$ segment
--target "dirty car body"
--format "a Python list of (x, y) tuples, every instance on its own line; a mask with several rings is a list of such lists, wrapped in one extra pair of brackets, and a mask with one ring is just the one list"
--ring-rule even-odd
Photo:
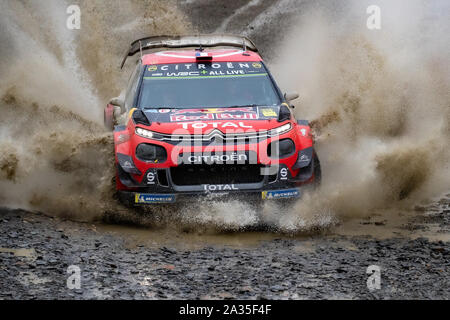
[[(114, 130), (116, 173), (116, 187), (121, 199), (129, 205), (172, 203), (180, 201), (187, 201), (200, 195), (221, 197), (226, 196), (263, 199), (298, 198), (304, 186), (317, 184), (320, 180), (320, 164), (315, 152), (311, 129), (307, 121), (295, 119), (289, 99), (296, 96), (282, 94), (252, 42), (246, 38), (234, 36), (164, 37), (144, 38), (133, 43), (126, 56), (140, 52), (140, 58), (125, 90), (121, 97), (113, 99), (105, 110), (105, 125)], [(165, 49), (147, 54), (144, 50), (163, 48)]]

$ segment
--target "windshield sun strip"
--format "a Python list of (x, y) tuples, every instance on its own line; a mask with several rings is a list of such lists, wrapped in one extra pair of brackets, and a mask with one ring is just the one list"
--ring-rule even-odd
[(154, 80), (181, 79), (203, 79), (224, 78), (234, 78), (247, 77), (268, 76), (268, 74), (266, 73), (257, 73), (259, 74), (254, 74), (234, 75), (230, 75), (210, 76), (181, 76), (177, 77), (177, 76), (166, 77), (162, 76), (148, 77), (144, 77), (144, 80)]

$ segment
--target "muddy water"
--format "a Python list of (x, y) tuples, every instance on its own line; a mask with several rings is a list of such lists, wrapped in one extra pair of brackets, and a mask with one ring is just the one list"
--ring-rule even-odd
[(337, 247), (351, 247), (350, 243), (343, 242), (342, 237), (370, 237), (375, 239), (406, 238), (410, 239), (425, 238), (431, 241), (437, 241), (450, 242), (450, 236), (449, 232), (443, 232), (440, 224), (426, 224), (426, 229), (407, 230), (406, 225), (410, 220), (405, 217), (381, 222), (370, 222), (366, 220), (354, 219), (340, 224), (320, 233), (302, 233), (294, 235), (275, 233), (269, 231), (251, 232), (246, 231), (230, 233), (219, 232), (203, 233), (186, 233), (171, 229), (156, 229), (118, 225), (100, 224), (96, 225), (96, 230), (102, 233), (109, 234), (123, 239), (128, 248), (135, 248), (140, 246), (152, 248), (168, 247), (183, 250), (196, 250), (207, 247), (256, 248), (263, 242), (284, 239), (295, 239), (301, 242), (294, 250), (301, 252), (315, 250), (320, 244), (321, 239), (335, 238)]
[[(129, 237), (138, 233), (135, 243), (157, 241), (170, 243), (173, 238), (195, 245), (205, 242), (253, 245), (262, 239), (328, 233), (355, 235), (366, 233), (381, 237), (402, 234), (401, 227), (414, 212), (410, 210), (415, 204), (448, 191), (450, 183), (448, 140), (450, 136), (449, 75), (446, 62), (448, 21), (439, 13), (449, 8), (444, 0), (427, 4), (417, 1), (382, 1), (385, 16), (383, 28), (378, 33), (368, 31), (361, 16), (365, 17), (366, 1), (350, 1), (338, 8), (330, 1), (265, 1), (237, 2), (215, 20), (217, 6), (204, 6), (201, 11), (188, 9), (201, 5), (202, 1), (130, 1), (76, 1), (83, 9), (83, 32), (73, 32), (65, 29), (65, 1), (30, 2), (0, 2), (2, 53), (0, 63), (0, 205), (25, 208), (77, 220), (96, 221), (107, 219), (147, 226), (148, 230), (103, 226)], [(102, 109), (109, 97), (118, 95), (127, 78), (116, 68), (130, 40), (149, 34), (194, 32), (198, 30), (234, 31), (261, 40), (261, 48), (271, 48), (268, 62), (283, 89), (298, 91), (302, 96), (295, 109), (297, 117), (312, 119), (323, 170), (323, 186), (318, 192), (306, 195), (291, 208), (280, 213), (280, 208), (270, 203), (259, 211), (239, 201), (205, 201), (179, 207), (151, 210), (143, 215), (121, 207), (113, 198), (112, 136), (102, 128)], [(249, 229), (258, 229), (262, 225), (270, 227), (262, 232), (244, 232)], [(193, 19), (200, 12), (204, 19)], [(291, 24), (281, 23), (288, 17)]]
[(280, 238), (280, 235), (268, 232), (255, 232), (223, 233), (214, 232), (206, 233), (180, 232), (179, 230), (167, 229), (161, 229), (141, 228), (128, 226), (101, 224), (96, 225), (98, 232), (107, 233), (124, 238), (128, 247), (146, 246), (155, 248), (163, 246), (185, 250), (196, 250), (208, 246), (224, 246), (238, 248), (257, 247), (261, 241), (268, 241)]
[[(288, 239), (300, 240), (293, 251), (300, 253), (314, 251), (320, 244), (323, 239), (335, 239), (335, 246), (352, 250), (356, 250), (350, 242), (343, 239), (357, 237), (368, 237), (379, 240), (393, 238), (413, 239), (424, 238), (434, 241), (450, 242), (450, 233), (447, 226), (443, 225), (441, 219), (449, 209), (450, 203), (450, 194), (423, 207), (419, 207), (414, 210), (402, 210), (394, 209), (378, 210), (364, 218), (358, 218), (344, 219), (332, 226), (320, 229), (308, 229), (301, 232), (288, 233), (271, 230), (267, 225), (254, 226), (254, 230), (226, 230), (222, 226), (214, 229), (209, 224), (207, 229), (203, 228), (181, 229), (177, 226), (167, 226), (163, 228), (153, 227), (141, 227), (102, 223), (95, 225), (95, 231), (123, 238), (129, 249), (141, 246), (155, 248), (163, 246), (185, 250), (195, 250), (207, 247), (255, 248), (265, 241)], [(426, 217), (437, 217), (438, 221), (428, 221)]]
[(20, 249), (4, 248), (0, 248), (0, 253), (11, 253), (18, 257), (24, 257), (29, 259), (34, 260), (36, 256), (36, 253), (34, 249)]

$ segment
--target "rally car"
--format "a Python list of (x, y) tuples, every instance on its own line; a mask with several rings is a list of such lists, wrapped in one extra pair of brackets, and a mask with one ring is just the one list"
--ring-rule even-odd
[(320, 165), (308, 121), (294, 119), (291, 101), (298, 98), (298, 94), (282, 94), (258, 52), (253, 42), (246, 37), (226, 35), (204, 35), (200, 36), (161, 36), (144, 38), (133, 42), (128, 50), (122, 63), (123, 68), (127, 58), (140, 53), (137, 63), (126, 88), (120, 96), (111, 100), (104, 112), (105, 126), (114, 131), (116, 175), (116, 186), (120, 199), (128, 205), (157, 204), (189, 201), (200, 196), (257, 198), (264, 200), (294, 198), (300, 197), (303, 187), (319, 184), (321, 176)]

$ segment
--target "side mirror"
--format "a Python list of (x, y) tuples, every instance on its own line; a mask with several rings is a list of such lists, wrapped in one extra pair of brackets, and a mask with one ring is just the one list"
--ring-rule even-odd
[(289, 102), (292, 101), (298, 98), (299, 98), (299, 94), (294, 92), (295, 93), (286, 93), (285, 92), (284, 97), (288, 103)]
[(114, 118), (115, 120), (119, 118), (122, 114), (122, 110), (121, 107), (117, 106), (114, 106), (113, 112)]

